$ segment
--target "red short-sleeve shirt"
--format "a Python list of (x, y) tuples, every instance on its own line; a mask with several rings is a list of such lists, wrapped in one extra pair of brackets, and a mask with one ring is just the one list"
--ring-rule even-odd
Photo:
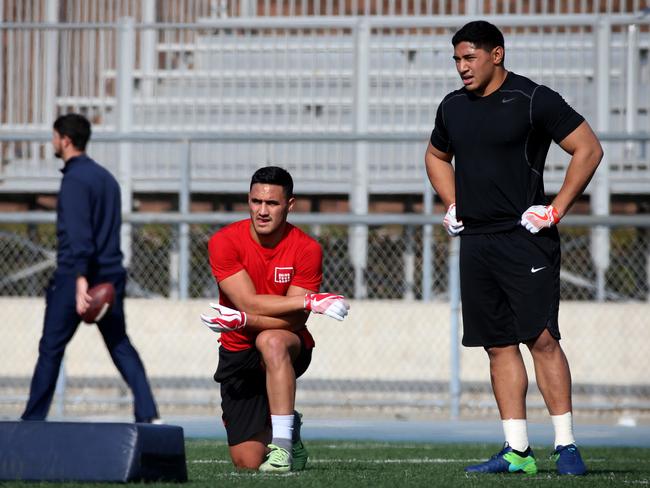
[[(217, 283), (242, 270), (246, 270), (254, 285), (257, 294), (286, 295), (288, 288), (292, 285), (314, 291), (318, 291), (322, 281), (322, 250), (317, 241), (293, 225), (287, 224), (284, 237), (274, 248), (265, 248), (253, 240), (250, 229), (250, 218), (231, 224), (217, 231), (210, 240), (208, 246), (210, 264)], [(220, 341), (224, 348), (231, 351), (239, 351), (253, 347), (256, 333), (246, 328), (236, 331), (221, 334)], [(308, 348), (315, 344), (312, 337), (306, 328), (299, 332)], [(219, 303), (232, 308), (237, 308), (220, 288)]]

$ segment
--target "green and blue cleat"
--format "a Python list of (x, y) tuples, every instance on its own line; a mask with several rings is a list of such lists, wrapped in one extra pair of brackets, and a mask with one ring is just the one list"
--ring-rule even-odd
[(586, 474), (587, 470), (579, 451), (575, 444), (571, 444), (564, 446), (556, 446), (555, 451), (552, 453), (551, 458), (556, 464), (556, 470), (559, 475), (575, 475), (577, 476)]
[(475, 473), (523, 473), (534, 476), (537, 472), (537, 464), (531, 449), (529, 456), (521, 456), (515, 453), (509, 445), (505, 443), (503, 449), (498, 453), (493, 456), (487, 461), (479, 464), (468, 466), (465, 469), (466, 472)]

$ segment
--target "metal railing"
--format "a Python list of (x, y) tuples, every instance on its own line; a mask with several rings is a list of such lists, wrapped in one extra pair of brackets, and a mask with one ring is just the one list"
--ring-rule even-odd
[[(219, 166), (206, 173), (210, 167), (193, 160), (195, 153), (192, 148), (204, 141), (225, 140), (249, 141), (253, 139), (259, 142), (255, 135), (188, 134), (170, 133), (145, 134), (119, 132), (95, 135), (96, 144), (106, 141), (109, 147), (118, 144), (117, 160), (108, 165), (118, 176), (122, 187), (122, 209), (133, 209), (134, 192), (143, 190), (138, 184), (152, 185), (149, 190), (178, 192), (178, 208), (183, 219), (191, 219), (189, 213), (192, 192), (217, 192), (246, 194), (248, 187), (248, 177), (260, 165), (247, 163), (221, 172)], [(347, 141), (356, 148), (357, 159), (345, 174), (329, 175), (306, 174), (304, 166), (282, 165), (288, 168), (297, 180), (296, 193), (304, 195), (318, 193), (345, 193), (349, 195), (351, 211), (364, 217), (368, 210), (369, 195), (373, 192), (372, 185), (383, 180), (379, 167), (370, 163), (367, 149), (370, 142), (382, 140), (383, 135), (366, 133), (346, 134), (330, 134), (331, 140)], [(174, 141), (182, 148), (177, 154), (175, 175), (168, 174), (164, 181), (168, 186), (161, 185), (160, 176), (152, 178), (152, 170), (146, 166), (140, 170), (147, 170), (139, 177), (131, 161), (140, 159), (133, 154), (133, 141), (144, 141), (155, 146), (157, 141), (164, 141), (166, 151)], [(614, 184), (622, 175), (611, 170), (607, 156), (585, 192), (592, 195), (592, 213), (605, 219), (609, 213), (609, 202)], [(352, 294), (357, 298), (366, 297), (366, 288), (363, 280), (368, 256), (367, 226), (358, 224), (352, 227), (350, 239), (351, 261), (355, 286)], [(608, 237), (606, 227), (599, 226), (595, 232), (601, 237), (595, 238), (597, 251), (598, 288), (601, 298), (605, 292), (605, 273), (608, 266)], [(423, 205), (427, 214), (433, 213), (434, 196), (421, 163), (410, 180), (414, 188), (423, 195)], [(180, 224), (179, 248), (181, 266), (185, 265), (189, 251), (188, 224)], [(644, 141), (650, 138), (643, 134), (602, 134), (603, 141)], [(125, 225), (122, 236), (126, 262), (130, 263), (132, 241), (129, 225)], [(290, 134), (283, 136), (290, 142), (327, 139), (319, 135)], [(9, 140), (13, 137), (28, 138), (33, 141), (47, 139), (46, 133), (0, 135), (0, 139)], [(186, 269), (180, 276), (180, 298), (188, 297), (188, 273)], [(395, 180), (383, 184), (390, 194), (404, 191)], [(259, 137), (271, 144), (283, 140), (282, 135), (268, 134)], [(636, 183), (646, 190), (650, 187), (638, 175)], [(60, 176), (52, 177), (52, 191), (56, 191)], [(546, 183), (547, 191), (552, 191), (561, 184), (561, 180), (552, 185)], [(632, 188), (628, 178), (624, 178), (621, 183)], [(143, 218), (157, 219), (153, 214)], [(615, 142), (605, 142), (610, 148)], [(650, 165), (647, 172), (650, 178)]]

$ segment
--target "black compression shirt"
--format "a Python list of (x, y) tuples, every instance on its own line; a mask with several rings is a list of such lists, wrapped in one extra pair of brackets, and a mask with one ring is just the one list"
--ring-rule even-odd
[(510, 71), (501, 87), (488, 96), (479, 97), (463, 88), (448, 94), (438, 107), (434, 129), (431, 135), (431, 144), (440, 151), (453, 154), (455, 159), (455, 182), (457, 218), (465, 224), (464, 234), (492, 233), (509, 230), (518, 225), (522, 213), (531, 205), (547, 204), (543, 184), (543, 170), (551, 139), (559, 143), (583, 122), (583, 117), (570, 107), (558, 93)]

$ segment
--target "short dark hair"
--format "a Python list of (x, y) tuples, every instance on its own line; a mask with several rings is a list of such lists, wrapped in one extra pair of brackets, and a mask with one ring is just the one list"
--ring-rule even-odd
[(505, 48), (504, 38), (502, 32), (494, 25), (486, 21), (480, 20), (467, 23), (461, 29), (456, 32), (452, 38), (452, 44), (455, 48), (460, 42), (468, 42), (474, 44), (475, 47), (490, 52), (496, 47), (500, 46)]
[(54, 130), (62, 137), (67, 136), (71, 141), (75, 148), (84, 151), (91, 136), (91, 125), (87, 118), (82, 115), (74, 113), (70, 113), (57, 118), (53, 125)]
[(292, 198), (293, 196), (293, 181), (289, 172), (282, 168), (275, 166), (267, 166), (259, 169), (254, 173), (251, 179), (250, 188), (256, 183), (267, 184), (272, 184), (281, 186), (287, 199)]

